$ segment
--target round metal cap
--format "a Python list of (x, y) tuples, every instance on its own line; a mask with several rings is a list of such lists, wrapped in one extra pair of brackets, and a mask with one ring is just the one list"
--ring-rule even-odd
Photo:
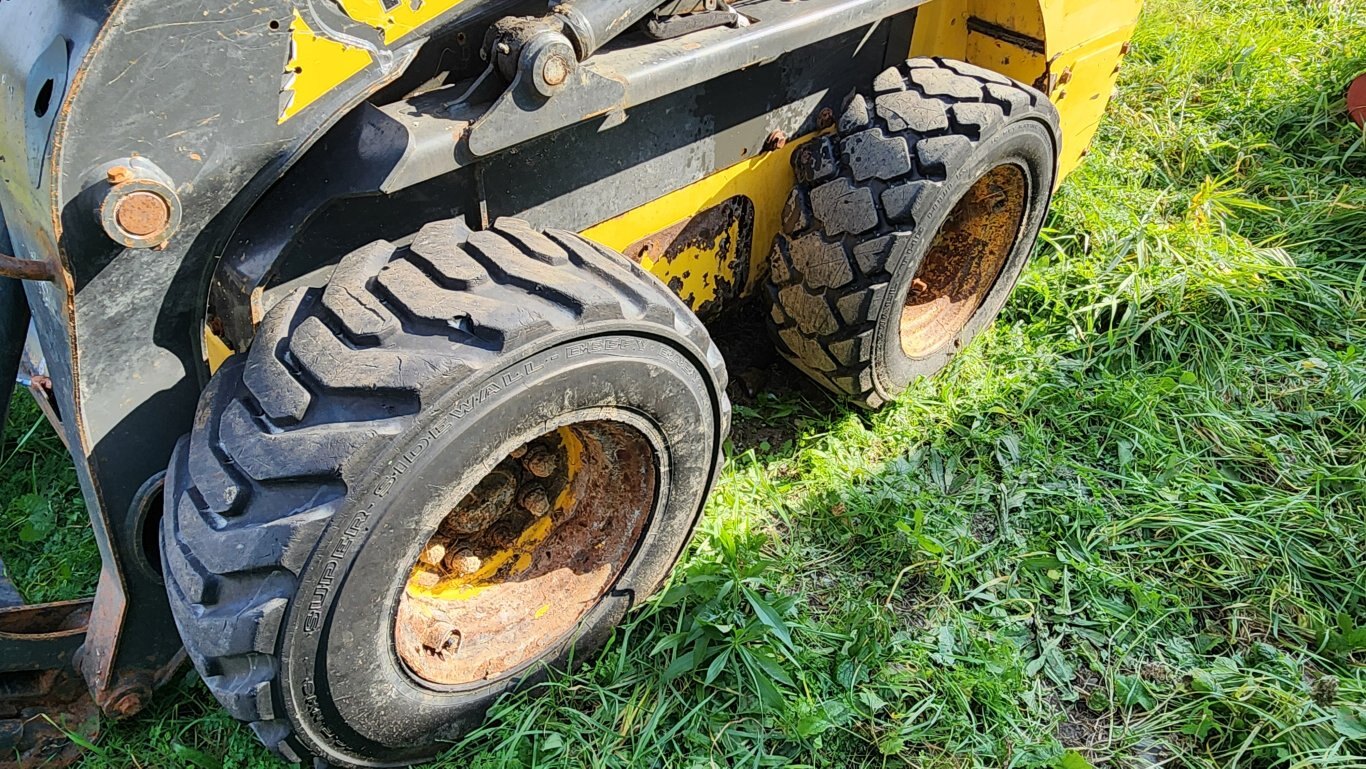
[(181, 207), (177, 196), (170, 187), (158, 180), (126, 174), (111, 173), (109, 177), (112, 184), (101, 203), (98, 213), (106, 234), (116, 242), (130, 248), (154, 248), (165, 244), (178, 229), (181, 218)]

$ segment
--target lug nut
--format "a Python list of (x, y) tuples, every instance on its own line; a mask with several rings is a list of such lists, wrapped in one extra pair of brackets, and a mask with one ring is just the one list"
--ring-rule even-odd
[(535, 446), (530, 448), (522, 459), (523, 466), (533, 475), (539, 478), (548, 478), (558, 469), (558, 460), (554, 453), (543, 446)]
[(438, 567), (443, 563), (446, 553), (446, 549), (444, 545), (439, 543), (430, 543), (422, 552), (419, 556), (419, 561), (429, 566)]
[(482, 567), (482, 561), (469, 550), (462, 550), (447, 554), (444, 564), (446, 569), (453, 576), (467, 576), (476, 572)]
[(550, 503), (546, 491), (537, 484), (523, 489), (519, 497), (519, 504), (529, 513), (536, 516), (542, 516), (550, 510)]
[(496, 468), (481, 481), (443, 522), (442, 529), (452, 534), (467, 535), (483, 531), (499, 518), (513, 501), (516, 493), (516, 483), (511, 473), (505, 470)]

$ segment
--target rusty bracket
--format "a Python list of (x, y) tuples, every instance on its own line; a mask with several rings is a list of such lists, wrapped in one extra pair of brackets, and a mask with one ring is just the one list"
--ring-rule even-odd
[(0, 607), (0, 769), (28, 769), (32, 767), (62, 767), (76, 760), (80, 748), (70, 739), (73, 734), (89, 742), (99, 734), (99, 712), (84, 681), (72, 664), (85, 637), (91, 603), (90, 599), (37, 605)]
[(49, 282), (56, 279), (56, 269), (51, 263), (44, 261), (22, 259), (6, 254), (0, 253), (0, 277), (22, 280)]

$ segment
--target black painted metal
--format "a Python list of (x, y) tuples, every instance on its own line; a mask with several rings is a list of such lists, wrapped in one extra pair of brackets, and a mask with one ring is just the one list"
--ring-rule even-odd
[[(4, 430), (29, 324), (29, 309), (21, 281), (13, 278), (0, 278), (0, 449), (4, 442)], [(0, 252), (6, 252), (11, 248), (3, 216), (0, 216)], [(4, 585), (0, 583), (0, 606), (5, 606)], [(0, 581), (5, 583), (3, 566), (0, 562)]]
[(29, 310), (21, 281), (13, 278), (0, 278), (0, 444), (3, 444), (3, 427), (7, 422), (8, 412), (29, 323)]
[(475, 110), (459, 90), (451, 88), (447, 104), (434, 103), (430, 95), (421, 105), (400, 102), (385, 108), (395, 120), (411, 127), (413, 137), (407, 152), (383, 186), (386, 192), (417, 184), (469, 164), (477, 156), (488, 156), (522, 143), (595, 118), (621, 119), (627, 110), (731, 73), (758, 66), (779, 56), (853, 30), (875, 24), (913, 10), (927, 0), (806, 0), (798, 4), (784, 0), (762, 0), (744, 6), (744, 13), (755, 21), (744, 28), (713, 28), (679, 38), (640, 44), (644, 36), (624, 36), (581, 65), (561, 91), (546, 100), (513, 86), (484, 111)]
[(891, 26), (885, 23), (830, 36), (762, 65), (747, 68), (650, 101), (630, 110), (624, 122), (603, 131), (607, 119), (586, 121), (485, 160), (478, 165), (484, 178), (484, 196), (489, 216), (516, 215), (537, 225), (581, 230), (625, 212), (747, 158), (758, 157), (773, 130), (797, 138), (815, 131), (822, 107), (837, 108), (849, 93), (868, 84), (881, 68)]
[[(479, 162), (465, 154), (468, 164), (439, 177), (394, 190), (384, 189), (395, 163), (411, 161), (415, 142), (442, 142), (419, 117), (445, 109), (441, 91), (418, 97), (401, 109), (365, 109), (349, 117), (290, 172), (239, 229), (214, 278), (213, 304), (232, 342), (245, 345), (253, 331), (247, 301), (258, 287), (265, 289), (259, 313), (296, 285), (320, 285), (339, 256), (376, 238), (403, 240), (438, 213), (446, 217), (463, 214), (475, 225), (481, 216), (522, 216), (540, 225), (582, 230), (760, 152), (774, 129), (794, 138), (814, 131), (820, 109), (837, 106), (850, 91), (867, 83), (883, 66), (883, 59), (909, 47), (910, 25), (882, 23), (826, 39), (763, 65), (701, 83), (633, 108), (624, 122), (604, 130), (605, 119), (590, 120)], [(365, 163), (354, 162), (363, 141)], [(325, 187), (315, 181), (332, 168)], [(473, 115), (478, 107), (460, 107)]]
[[(0, 89), (0, 199), (18, 257), (61, 265), (57, 283), (25, 286), (54, 385), (54, 392), (104, 565), (82, 668), (93, 691), (117, 691), (124, 672), (162, 669), (180, 650), (159, 576), (145, 566), (142, 517), (134, 496), (146, 480), (164, 469), (174, 442), (188, 429), (204, 374), (200, 337), (208, 270), (223, 238), (256, 198), (318, 134), (366, 95), (399, 78), (422, 41), (385, 51), (375, 30), (350, 22), (334, 4), (310, 3), (299, 11), (317, 28), (336, 29), (374, 46), (373, 66), (285, 125), (280, 125), (280, 87), (290, 47), (291, 0), (247, 0), (229, 6), (212, 0), (48, 0), (44, 2), (0, 2), (0, 78), (13, 85)], [(108, 239), (94, 214), (108, 162), (133, 156), (146, 158), (165, 171), (183, 205), (180, 232), (161, 250), (126, 248)], [(0, 657), (13, 651), (0, 642)]]
[(24, 603), (22, 595), (18, 591), (8, 577), (3, 560), (0, 560), (0, 610), (7, 608), (21, 605)]
[(87, 599), (53, 604), (24, 606), (18, 605), (0, 609), (0, 681), (7, 674), (38, 670), (65, 669), (72, 664), (86, 637), (85, 618), (89, 612), (91, 602)]

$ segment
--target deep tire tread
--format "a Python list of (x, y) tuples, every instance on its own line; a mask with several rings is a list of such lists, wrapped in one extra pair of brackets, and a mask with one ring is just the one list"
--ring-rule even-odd
[[(1056, 110), (1040, 92), (980, 67), (948, 59), (921, 57), (882, 72), (873, 82), (871, 98), (855, 94), (846, 104), (836, 136), (816, 138), (793, 154), (793, 162), (798, 182), (783, 212), (783, 228), (769, 260), (770, 331), (781, 354), (823, 387), (872, 409), (884, 404), (893, 393), (881, 392), (873, 376), (873, 328), (892, 277), (886, 268), (894, 240), (913, 228), (935, 191), (974, 150), (981, 138), (1009, 121), (1039, 116), (1056, 124)], [(838, 267), (827, 260), (804, 262), (798, 255), (812, 252), (815, 246), (844, 260)], [(830, 281), (833, 273), (851, 275), (848, 281)], [(906, 143), (907, 156), (903, 161), (900, 142)]]
[[(342, 259), (326, 289), (303, 289), (270, 309), (251, 350), (224, 363), (202, 396), (194, 430), (175, 449), (167, 482), (167, 512), (162, 521), (163, 561), (173, 612), (191, 658), (215, 697), (236, 717), (249, 723), (265, 745), (291, 762), (312, 755), (294, 735), (278, 691), (278, 636), (301, 574), (350, 481), (389, 438), (407, 429), (435, 383), (475, 376), (506, 359), (506, 355), (547, 335), (596, 320), (629, 319), (683, 333), (712, 377), (725, 431), (730, 418), (724, 363), (709, 334), (682, 301), (640, 267), (570, 232), (540, 233), (518, 220), (499, 220), (491, 230), (472, 232), (461, 221), (453, 220), (427, 225), (407, 248), (378, 241)], [(385, 408), (398, 394), (415, 399), (419, 408), (389, 416)]]

